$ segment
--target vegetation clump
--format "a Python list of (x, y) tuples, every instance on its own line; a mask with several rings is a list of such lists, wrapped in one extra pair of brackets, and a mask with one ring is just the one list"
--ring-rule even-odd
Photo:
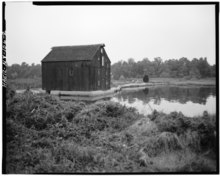
[(143, 82), (147, 83), (148, 81), (149, 83), (149, 79), (148, 75), (144, 75), (143, 80)]
[(196, 117), (192, 118), (188, 117), (186, 117), (181, 113), (173, 112), (168, 115), (160, 113), (157, 114), (155, 119), (154, 120), (160, 132), (170, 132), (175, 133), (183, 140), (184, 140), (183, 144), (186, 144), (196, 150), (200, 150), (213, 149), (215, 150), (215, 143), (216, 133), (215, 124), (216, 124), (215, 120), (215, 116), (210, 116), (206, 114), (201, 117)]
[(32, 94), (30, 91), (23, 94), (13, 94), (13, 96), (7, 96), (6, 137), (6, 172), (12, 174), (51, 173), (83, 173), (124, 172), (204, 172), (216, 171), (216, 150), (215, 146), (216, 142), (215, 116), (211, 116), (205, 113), (203, 117), (190, 118), (186, 117), (179, 113), (164, 114), (156, 111), (148, 117), (138, 114), (134, 108), (130, 108), (110, 101), (100, 101), (89, 104), (82, 102), (69, 101), (69, 102), (62, 101), (48, 94)]

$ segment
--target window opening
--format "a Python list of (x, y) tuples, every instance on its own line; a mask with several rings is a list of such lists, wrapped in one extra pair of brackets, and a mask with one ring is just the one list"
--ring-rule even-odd
[(73, 69), (69, 69), (69, 76), (73, 76)]
[(102, 66), (104, 66), (104, 56), (102, 56)]

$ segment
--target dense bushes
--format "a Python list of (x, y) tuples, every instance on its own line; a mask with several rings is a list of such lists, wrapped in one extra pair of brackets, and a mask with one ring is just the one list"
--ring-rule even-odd
[[(94, 165), (95, 163), (91, 157), (91, 150), (97, 150), (96, 148), (92, 149), (84, 148), (85, 151), (81, 151), (82, 147), (93, 144), (93, 141), (100, 132), (107, 131), (112, 132), (121, 131), (129, 126), (134, 121), (138, 119), (133, 109), (124, 107), (118, 104), (110, 102), (100, 102), (87, 105), (81, 102), (63, 102), (58, 100), (50, 95), (35, 95), (30, 92), (27, 92), (23, 94), (18, 94), (7, 100), (7, 121), (6, 125), (7, 131), (7, 173), (18, 173), (59, 172), (68, 172), (89, 171), (93, 168), (85, 168), (87, 163), (89, 166), (90, 164)], [(74, 161), (69, 161), (70, 153), (73, 155), (72, 150), (75, 150)], [(16, 167), (14, 161), (18, 156), (22, 161), (18, 162)], [(69, 148), (70, 143), (73, 146), (78, 146), (78, 148)], [(44, 154), (37, 152), (41, 149)], [(16, 148), (23, 150), (18, 152)], [(31, 159), (29, 156), (36, 157)], [(61, 155), (59, 152), (65, 152)], [(66, 163), (69, 167), (65, 167)], [(32, 153), (33, 150), (37, 153)], [(61, 157), (59, 160), (57, 156)], [(84, 163), (86, 159), (88, 162)], [(66, 152), (66, 146), (68, 149)], [(35, 165), (32, 164), (34, 161)]]
[[(216, 140), (215, 116), (208, 116), (205, 112), (203, 117), (196, 117), (192, 118), (186, 117), (181, 113), (173, 112), (168, 115), (154, 112), (155, 113), (150, 116), (154, 121), (157, 125), (159, 131), (164, 132), (169, 132), (176, 133), (179, 137), (179, 138), (183, 140), (183, 144), (184, 144), (196, 150), (197, 151), (211, 149), (216, 150), (215, 147)], [(152, 118), (154, 115), (156, 117)]]
[(195, 171), (215, 171), (215, 159), (208, 157), (204, 158), (202, 154), (209, 151), (215, 154), (215, 117), (210, 118), (206, 113), (204, 117), (192, 118), (188, 118), (179, 113), (163, 114), (156, 111), (149, 116), (149, 119), (137, 113), (135, 109), (126, 107), (110, 101), (101, 101), (89, 104), (81, 102), (70, 102), (61, 101), (50, 95), (44, 94), (35, 95), (29, 92), (22, 94), (16, 94), (12, 96), (8, 96), (7, 102), (6, 133), (7, 138), (6, 169), (7, 173), (65, 173), (88, 172), (144, 172)]

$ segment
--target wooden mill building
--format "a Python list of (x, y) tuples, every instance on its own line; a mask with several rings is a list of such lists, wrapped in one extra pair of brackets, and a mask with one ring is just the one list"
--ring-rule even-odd
[(106, 46), (103, 44), (96, 44), (94, 45), (70, 46), (66, 46), (52, 47), (52, 50), (48, 54), (42, 61), (42, 88), (48, 92), (52, 90), (71, 91), (84, 91), (105, 90), (110, 89), (110, 69), (111, 63), (104, 48)]

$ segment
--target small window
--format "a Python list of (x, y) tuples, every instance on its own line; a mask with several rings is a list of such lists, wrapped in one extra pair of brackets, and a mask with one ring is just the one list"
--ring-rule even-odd
[(102, 56), (102, 66), (104, 66), (104, 56)]
[(100, 69), (98, 69), (98, 77), (100, 77)]
[(73, 69), (69, 69), (69, 76), (73, 76)]
[(100, 86), (100, 80), (98, 80), (98, 86)]

